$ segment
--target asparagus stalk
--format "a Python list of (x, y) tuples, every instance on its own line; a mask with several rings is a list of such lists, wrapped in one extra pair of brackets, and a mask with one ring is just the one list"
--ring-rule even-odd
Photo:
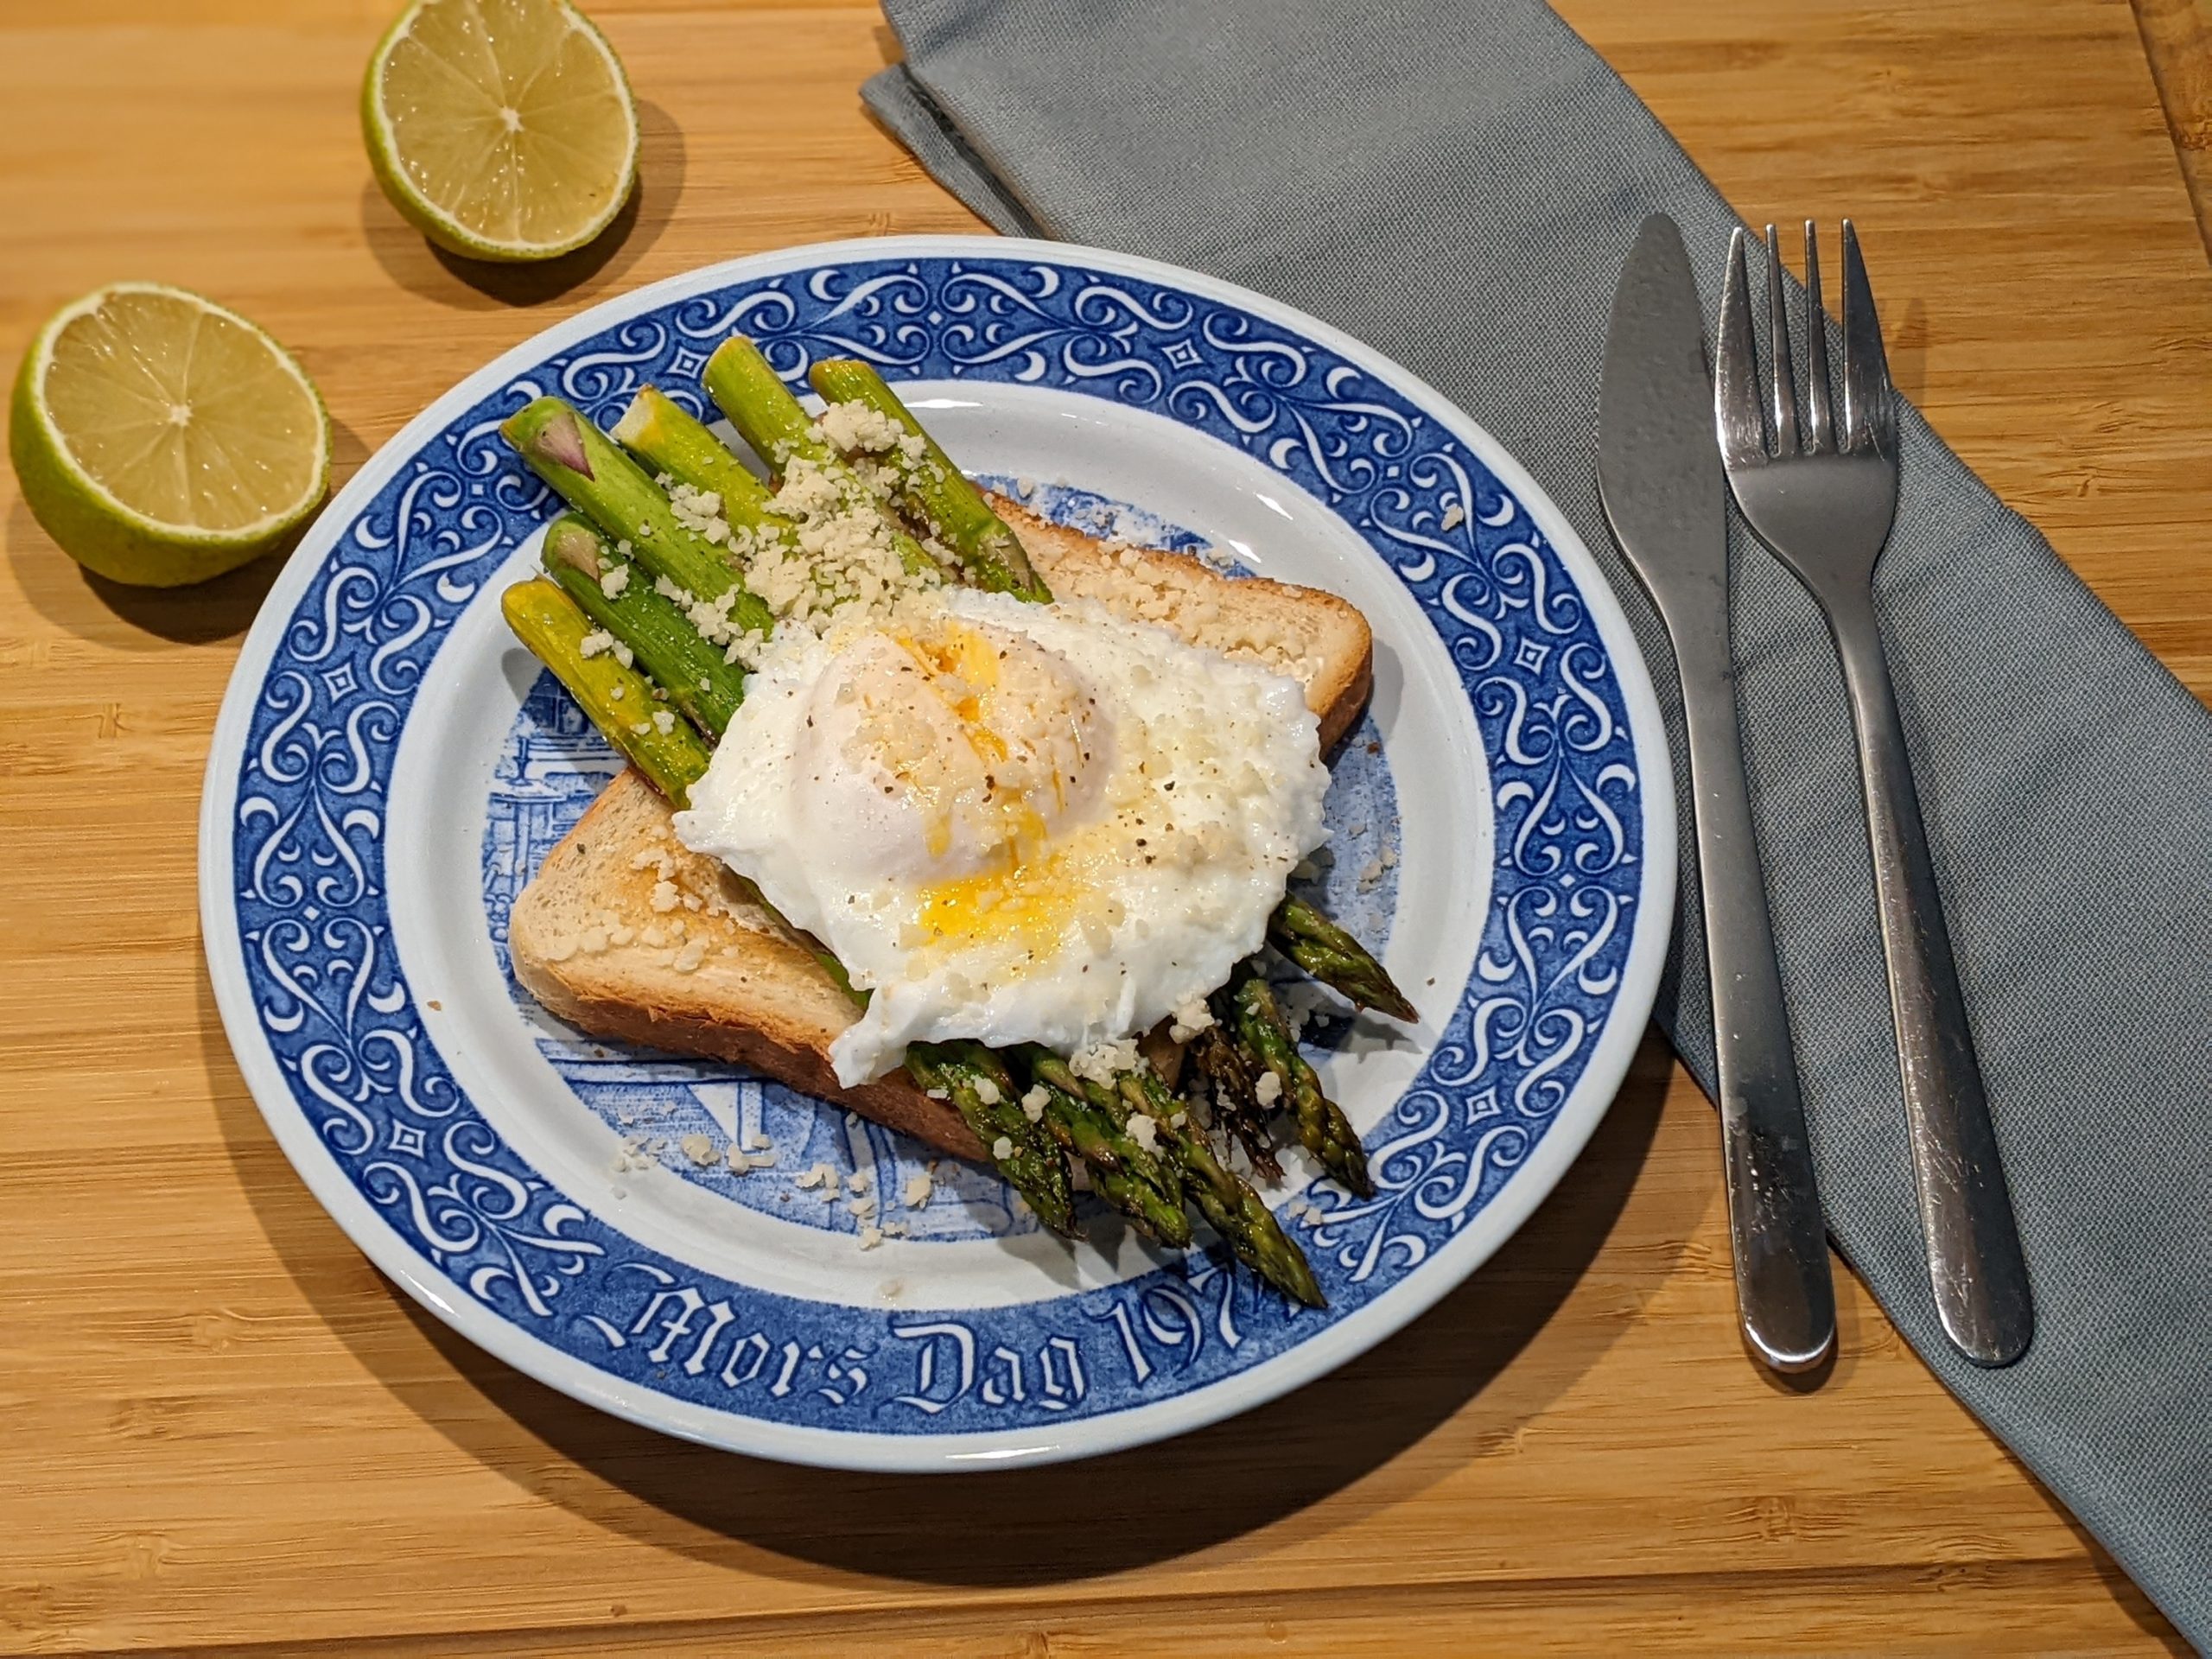
[(736, 334), (716, 348), (702, 371), (702, 380), (709, 396), (775, 476), (780, 476), (789, 461), (795, 456), (842, 467), (842, 460), (827, 442), (811, 430), (816, 423), (751, 339)]
[(1065, 1236), (1073, 1236), (1072, 1193), (1067, 1166), (1058, 1146), (1028, 1119), (1019, 1103), (1019, 1090), (1001, 1058), (978, 1042), (911, 1045), (906, 1064), (910, 1074), (925, 1090), (948, 1096), (972, 1132), (990, 1153), (995, 1163), (1050, 1229)]
[(1344, 1186), (1360, 1198), (1372, 1196), (1372, 1185), (1362, 1142), (1339, 1107), (1327, 1097), (1313, 1067), (1305, 1060), (1266, 981), (1255, 974), (1236, 987), (1233, 1005), (1243, 1041), (1274, 1074), (1294, 1119), (1300, 1141)]
[(1120, 1114), (1099, 1108), (1083, 1094), (1063, 1059), (1039, 1046), (1031, 1045), (1020, 1051), (1033, 1084), (1047, 1091), (1042, 1121), (1065, 1149), (1084, 1160), (1093, 1188), (1147, 1235), (1173, 1248), (1186, 1246), (1192, 1238), (1181, 1183), (1174, 1168), (1128, 1135)]
[(772, 490), (703, 424), (653, 385), (641, 389), (611, 431), (613, 437), (652, 467), (693, 486), (719, 495), (724, 517), (734, 528), (741, 524), (788, 536), (796, 528), (771, 508)]
[(1232, 1173), (1216, 1158), (1202, 1135), (1172, 1121), (1184, 1109), (1155, 1075), (1141, 1068), (1119, 1078), (1119, 1091), (1134, 1109), (1144, 1111), (1156, 1122), (1155, 1135), (1186, 1179), (1186, 1190), (1207, 1220), (1243, 1262), (1280, 1290), (1310, 1306), (1325, 1306), (1325, 1299), (1300, 1248), (1281, 1228), (1257, 1191)]
[(710, 738), (720, 738), (743, 697), (744, 674), (702, 636), (683, 609), (635, 575), (581, 514), (569, 513), (556, 520), (547, 531), (543, 551), (546, 573), (591, 620), (621, 643), (664, 691), (669, 702)]
[(515, 633), (555, 674), (612, 743), (677, 807), (687, 805), (689, 787), (707, 772), (711, 753), (693, 728), (670, 716), (665, 730), (652, 716), (662, 709), (652, 698), (652, 681), (609, 652), (584, 655), (584, 640), (595, 631), (591, 621), (564, 591), (550, 581), (535, 579), (507, 588), (502, 597), (502, 611)]
[[(641, 390), (613, 430), (614, 435), (658, 472), (693, 488), (718, 494), (725, 516), (734, 528), (742, 524), (758, 536), (776, 537), (800, 557), (800, 525), (772, 511), (772, 498), (766, 487), (709, 429), (654, 387)], [(943, 569), (909, 536), (893, 525), (893, 543), (907, 571), (938, 578)]]
[(1214, 1088), (1214, 1122), (1243, 1146), (1255, 1171), (1270, 1180), (1281, 1179), (1281, 1170), (1270, 1142), (1266, 1109), (1257, 1096), (1258, 1078), (1268, 1069), (1264, 1061), (1230, 1035), (1227, 1021), (1235, 1020), (1233, 1009), (1224, 1000), (1217, 1011), (1217, 1023), (1193, 1039), (1189, 1056)]
[(1157, 1076), (1144, 1066), (1122, 1075), (1112, 1087), (1077, 1078), (1065, 1061), (1043, 1049), (1029, 1051), (1036, 1077), (1057, 1090), (1083, 1098), (1110, 1120), (1125, 1121), (1131, 1112), (1141, 1112), (1154, 1121), (1153, 1136), (1165, 1163), (1182, 1177), (1182, 1190), (1240, 1260), (1279, 1289), (1311, 1306), (1326, 1304), (1300, 1246), (1283, 1232), (1258, 1192), (1218, 1162), (1201, 1133), (1173, 1122), (1185, 1109)]
[[(808, 461), (836, 484), (848, 511), (880, 510), (878, 499), (837, 449), (820, 435), (813, 416), (800, 404), (751, 340), (736, 334), (719, 346), (703, 369), (702, 381), (711, 398), (777, 477), (781, 478), (793, 459)], [(940, 574), (943, 567), (911, 534), (893, 524), (891, 540), (904, 566), (912, 574)]]
[(1294, 895), (1287, 897), (1269, 918), (1268, 933), (1271, 941), (1306, 973), (1341, 993), (1359, 1007), (1375, 1009), (1405, 1021), (1417, 1020), (1418, 1012), (1395, 984), (1379, 962), (1357, 940), (1306, 901)]
[(625, 546), (652, 575), (666, 579), (695, 599), (713, 605), (730, 594), (728, 617), (734, 629), (766, 634), (774, 619), (764, 603), (743, 588), (740, 575), (712, 543), (678, 520), (667, 497), (629, 456), (571, 406), (556, 398), (543, 397), (505, 420), (501, 433), (530, 467), (572, 506), (587, 516), (621, 549)]
[(957, 557), (977, 586), (1038, 602), (1051, 602), (1051, 592), (1031, 564), (1020, 540), (872, 366), (855, 359), (824, 359), (814, 365), (810, 380), (826, 403), (858, 402), (887, 417), (909, 440), (873, 456), (896, 475), (901, 506), (911, 519), (926, 527)]

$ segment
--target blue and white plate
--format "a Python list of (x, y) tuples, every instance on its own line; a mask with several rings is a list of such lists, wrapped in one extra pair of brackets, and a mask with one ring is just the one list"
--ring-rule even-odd
[[(825, 1465), (920, 1471), (1084, 1457), (1199, 1427), (1295, 1388), (1396, 1331), (1482, 1263), (1561, 1177), (1612, 1098), (1649, 1013), (1675, 886), (1669, 774), (1656, 707), (1625, 621), (1576, 535), (1504, 451), (1437, 393), (1355, 340), (1261, 296), (1157, 263), (1055, 244), (912, 237), (801, 248), (712, 267), (610, 302), (557, 326), (465, 380), (389, 442), (333, 501), (278, 581), (246, 645), (216, 728), (201, 814), (200, 901), (215, 992), (240, 1065), (276, 1137), (310, 1188), (378, 1267), (456, 1329), (533, 1376), (632, 1421), (721, 1447)], [(1246, 569), (1337, 591), (1363, 610), (1376, 634), (1373, 706), (1335, 760), (1332, 855), (1313, 882), (1420, 1005), (1419, 1027), (1323, 1017), (1308, 1032), (1313, 1056), (1365, 1139), (1377, 1192), (1357, 1201), (1294, 1156), (1271, 1201), (1311, 1256), (1330, 1306), (1295, 1309), (1209, 1249), (1162, 1253), (1100, 1215), (1077, 1250), (1042, 1235), (991, 1174), (927, 1154), (870, 1123), (723, 1065), (599, 1044), (559, 1024), (513, 986), (504, 950), (510, 902), (615, 766), (607, 751), (504, 628), (497, 595), (529, 569), (551, 503), (497, 436), (500, 418), (539, 393), (563, 394), (604, 423), (647, 381), (692, 403), (708, 353), (741, 328), (796, 383), (817, 355), (865, 357), (905, 391), (953, 454), (1054, 516), (1168, 544), (1205, 543)], [(863, 1249), (854, 1175), (903, 1234)], [(770, 1145), (775, 1166), (733, 1176), (721, 1153), (732, 1142)], [(840, 1197), (800, 1181), (822, 1163), (837, 1172)]]

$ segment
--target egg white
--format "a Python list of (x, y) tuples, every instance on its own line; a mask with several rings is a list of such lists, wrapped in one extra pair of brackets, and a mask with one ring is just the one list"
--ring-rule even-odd
[(675, 826), (686, 846), (722, 859), (840, 958), (869, 1003), (830, 1050), (840, 1084), (857, 1084), (898, 1066), (910, 1042), (975, 1037), (997, 1046), (1036, 1040), (1065, 1054), (1145, 1030), (1217, 987), (1256, 949), (1294, 866), (1325, 839), (1318, 723), (1296, 682), (1077, 601), (1043, 606), (955, 588), (907, 599), (895, 618), (780, 630), (748, 680), (746, 698)]

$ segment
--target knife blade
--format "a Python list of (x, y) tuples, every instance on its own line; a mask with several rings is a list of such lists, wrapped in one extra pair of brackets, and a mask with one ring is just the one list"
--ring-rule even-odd
[(1729, 631), (1729, 570), (1726, 486), (1713, 416), (1700, 303), (1678, 226), (1657, 214), (1643, 224), (1617, 288), (1604, 359), (1599, 414), (1598, 473), (1601, 500), (1618, 544), (1667, 626), (1681, 683), (1691, 774), (1696, 861), (1713, 1008), (1724, 1168), (1741, 1330), (1755, 1356), (1779, 1372), (1807, 1371), (1827, 1357), (1834, 1342), (1834, 1293), (1812, 1158), (1743, 767)]

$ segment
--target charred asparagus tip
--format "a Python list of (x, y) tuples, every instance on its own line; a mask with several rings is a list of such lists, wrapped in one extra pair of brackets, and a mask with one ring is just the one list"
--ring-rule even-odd
[(1339, 1106), (1328, 1098), (1313, 1068), (1306, 1061), (1267, 982), (1255, 974), (1237, 986), (1231, 998), (1242, 1045), (1279, 1081), (1281, 1103), (1290, 1109), (1300, 1143), (1322, 1163), (1325, 1169), (1357, 1197), (1371, 1197), (1373, 1188), (1363, 1147)]
[(1308, 975), (1335, 989), (1357, 1005), (1410, 1023), (1418, 1020), (1418, 1013), (1377, 960), (1351, 935), (1303, 899), (1287, 897), (1269, 918), (1269, 939)]

